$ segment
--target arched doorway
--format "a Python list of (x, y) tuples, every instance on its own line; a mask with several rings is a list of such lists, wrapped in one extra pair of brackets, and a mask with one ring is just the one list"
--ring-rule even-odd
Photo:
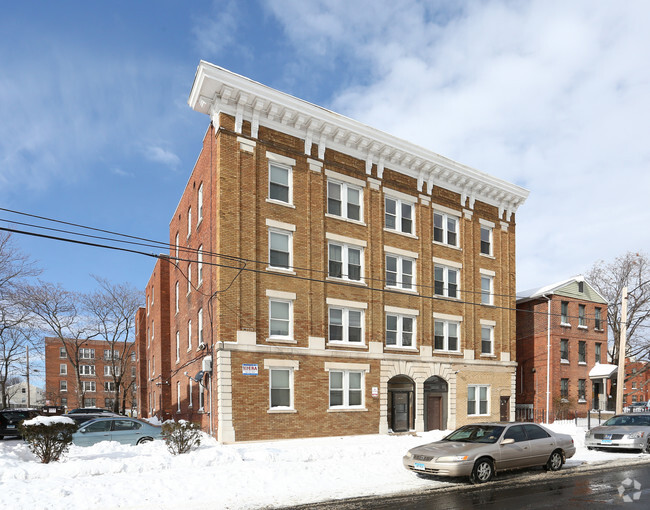
[(447, 427), (447, 414), (448, 386), (445, 380), (437, 376), (432, 376), (425, 381), (424, 386), (424, 405), (425, 431), (432, 430), (445, 430)]
[(415, 385), (412, 379), (404, 375), (400, 375), (394, 377), (388, 381), (388, 422), (389, 429), (395, 432), (405, 432), (414, 429), (415, 411)]

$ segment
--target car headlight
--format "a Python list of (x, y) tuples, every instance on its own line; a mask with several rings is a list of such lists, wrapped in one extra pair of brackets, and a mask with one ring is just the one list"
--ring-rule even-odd
[(414, 455), (410, 452), (412, 451), (408, 451), (405, 456), (408, 458), (412, 458), (413, 456)]
[(592, 435), (592, 433), (589, 429), (585, 434), (585, 438), (590, 438)]
[(439, 462), (457, 462), (464, 461), (468, 459), (467, 455), (463, 456), (450, 456), (440, 457), (436, 460)]
[(642, 431), (639, 431), (632, 433), (627, 436), (630, 439), (636, 439), (644, 437), (644, 432)]

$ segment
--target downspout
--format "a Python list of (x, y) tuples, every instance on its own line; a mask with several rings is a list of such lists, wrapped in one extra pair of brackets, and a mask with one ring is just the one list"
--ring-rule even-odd
[(550, 367), (551, 345), (551, 298), (545, 293), (542, 297), (547, 299), (547, 370), (546, 393), (546, 419), (545, 423), (549, 425), (550, 395), (550, 382), (551, 376)]

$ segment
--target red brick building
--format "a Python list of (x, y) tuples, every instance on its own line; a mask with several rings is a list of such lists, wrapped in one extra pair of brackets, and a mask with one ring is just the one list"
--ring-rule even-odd
[(514, 414), (515, 359), (515, 212), (527, 197), (528, 191), (352, 120), (201, 61), (189, 99), (189, 106), (211, 118), (200, 154), (170, 224), (170, 252), (158, 260), (146, 290), (147, 303), (138, 316), (139, 387), (142, 413), (197, 421), (223, 442), (445, 428), (487, 419), (511, 418)]
[(614, 366), (607, 366), (607, 302), (581, 275), (541, 288), (519, 293), (517, 301), (517, 385), (516, 398), (518, 409), (534, 410), (538, 419), (543, 419), (548, 409), (550, 421), (563, 410), (577, 411), (584, 416), (589, 409), (608, 409), (613, 405), (608, 382), (616, 374)]
[(126, 345), (122, 342), (117, 342), (112, 345), (105, 341), (95, 340), (79, 341), (78, 362), (81, 387), (77, 387), (77, 380), (73, 364), (70, 360), (69, 354), (75, 357), (74, 341), (68, 341), (68, 352), (62, 343), (58, 338), (45, 338), (45, 364), (46, 376), (45, 405), (63, 406), (69, 409), (81, 407), (81, 394), (84, 394), (84, 406), (111, 409), (116, 396), (114, 373), (123, 372), (122, 381), (123, 389), (126, 388), (126, 399), (122, 401), (123, 390), (120, 394), (120, 410), (124, 406), (126, 411), (135, 410), (137, 406), (136, 389), (136, 369), (134, 344), (130, 343)]
[(646, 361), (639, 361), (626, 358), (625, 371), (626, 372), (623, 400), (623, 406), (627, 406), (636, 402), (646, 402), (650, 401), (650, 364)]

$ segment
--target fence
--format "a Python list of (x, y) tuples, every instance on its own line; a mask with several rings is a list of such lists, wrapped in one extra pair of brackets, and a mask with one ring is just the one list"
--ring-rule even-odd
[(566, 424), (571, 423), (581, 427), (590, 428), (598, 425), (612, 416), (614, 413), (598, 410), (593, 410), (589, 412), (584, 410), (566, 409), (561, 409), (551, 413), (547, 422), (547, 416), (546, 409), (536, 409), (526, 406), (517, 406), (515, 413), (515, 420), (525, 422)]

